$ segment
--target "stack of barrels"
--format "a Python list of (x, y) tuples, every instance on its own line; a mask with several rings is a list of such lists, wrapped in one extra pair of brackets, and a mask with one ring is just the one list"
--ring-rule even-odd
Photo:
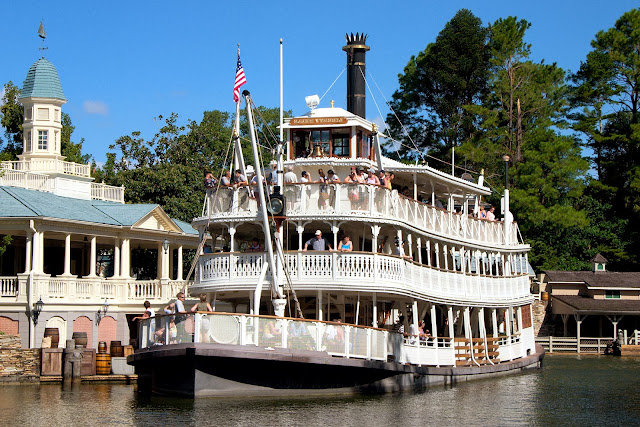
[(98, 352), (96, 355), (96, 375), (109, 375), (111, 372), (111, 355), (107, 351), (107, 346), (105, 341), (100, 341), (98, 347)]

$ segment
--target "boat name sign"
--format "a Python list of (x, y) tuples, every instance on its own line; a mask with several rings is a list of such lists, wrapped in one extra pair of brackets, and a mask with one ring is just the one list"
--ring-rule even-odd
[(345, 124), (348, 122), (346, 117), (320, 117), (318, 118), (292, 118), (290, 122), (291, 125), (317, 125), (340, 124)]

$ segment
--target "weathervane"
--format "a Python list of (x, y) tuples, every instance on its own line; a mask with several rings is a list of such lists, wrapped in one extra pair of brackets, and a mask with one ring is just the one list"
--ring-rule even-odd
[[(45, 44), (46, 33), (44, 29), (43, 23), (41, 20), (38, 32), (38, 36), (42, 39), (42, 47), (38, 49), (43, 51), (49, 49), (45, 46), (44, 42)], [(44, 59), (44, 55), (43, 53), (43, 57)]]

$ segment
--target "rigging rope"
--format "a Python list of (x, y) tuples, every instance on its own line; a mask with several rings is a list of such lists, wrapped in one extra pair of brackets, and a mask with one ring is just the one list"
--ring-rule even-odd
[(320, 101), (323, 101), (322, 100), (335, 84), (344, 72), (346, 68), (346, 65), (339, 74), (334, 81), (330, 86), (320, 98)]

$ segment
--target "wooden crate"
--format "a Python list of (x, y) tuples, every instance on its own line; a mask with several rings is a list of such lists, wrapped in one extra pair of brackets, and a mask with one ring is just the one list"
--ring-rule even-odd
[(82, 354), (81, 371), (81, 375), (86, 376), (91, 375), (96, 375), (96, 349), (90, 349), (84, 348)]
[(41, 376), (62, 376), (62, 361), (63, 349), (59, 348), (48, 348), (46, 349), (41, 349), (42, 353)]
[(129, 355), (135, 354), (134, 353), (134, 347), (131, 345), (127, 345), (125, 346), (124, 347), (124, 357), (126, 357)]

